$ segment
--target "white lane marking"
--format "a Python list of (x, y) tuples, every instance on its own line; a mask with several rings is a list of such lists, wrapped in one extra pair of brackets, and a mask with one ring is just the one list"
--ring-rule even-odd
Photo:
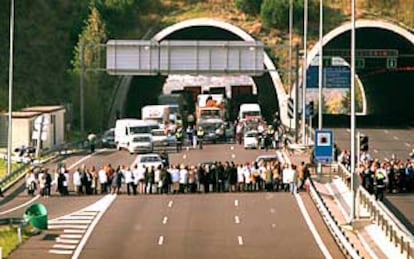
[(243, 240), (242, 236), (238, 236), (238, 242), (241, 247), (244, 243), (243, 242)]
[(271, 228), (276, 228), (276, 224), (273, 223), (271, 226), (273, 227)]
[(160, 236), (158, 240), (158, 245), (163, 245), (164, 240), (164, 236)]
[(165, 216), (163, 219), (162, 223), (165, 224), (167, 223), (168, 219), (169, 218)]
[(71, 239), (78, 239), (82, 237), (82, 235), (76, 234), (64, 234), (60, 235), (60, 237), (66, 239), (64, 238)]
[(399, 140), (399, 138), (397, 136), (393, 136), (394, 140)]
[(236, 224), (240, 224), (240, 218), (237, 216), (235, 216), (234, 219)]
[(91, 220), (93, 219), (95, 215), (75, 215), (69, 214), (71, 215), (67, 215), (60, 218), (58, 219), (67, 220)]
[(276, 211), (274, 208), (271, 208), (270, 211), (270, 213), (274, 214)]
[(171, 199), (168, 204), (168, 206), (170, 209), (173, 205), (173, 201)]
[(348, 133), (351, 132), (351, 131), (348, 127), (346, 130)]
[[(0, 211), (0, 216), (3, 215), (7, 214), (14, 211), (26, 206), (30, 204), (36, 200), (40, 198), (40, 195), (36, 195), (35, 197), (28, 201), (22, 204), (5, 211), (1, 212)], [(96, 154), (106, 151), (106, 149), (101, 149), (103, 150), (96, 151), (96, 152), (82, 158), (70, 166), (69, 165), (68, 170), (70, 170), (72, 169), (79, 164), (88, 159)]]
[(384, 130), (385, 135), (386, 134), (389, 134), (389, 131), (388, 130)]
[(92, 222), (92, 220), (66, 220), (68, 219), (60, 220), (59, 219), (57, 220), (50, 221), (47, 223), (55, 225), (56, 224), (88, 224)]
[(236, 206), (239, 206), (239, 201), (237, 200), (235, 200), (234, 205), (234, 206), (238, 207)]
[(94, 211), (98, 209), (99, 209), (99, 213), (98, 214), (89, 226), (85, 234), (81, 240), (72, 257), (72, 259), (77, 259), (80, 255), (80, 254), (91, 234), (94, 229), (106, 211), (117, 197), (117, 194), (113, 195), (109, 194), (104, 197), (94, 204), (85, 209), (87, 211), (89, 210)]
[(378, 150), (376, 149), (372, 150), (375, 152), (373, 153), (378, 153)]
[(75, 215), (80, 215), (80, 216), (84, 215), (85, 216), (89, 215), (90, 216), (94, 216), (98, 214), (98, 211), (80, 211), (75, 213), (77, 214)]
[(51, 249), (50, 248), (49, 253), (53, 254), (68, 255), (69, 255), (73, 253), (73, 250), (63, 250)]
[(294, 196), (296, 200), (302, 214), (314, 238), (325, 258), (333, 259), (331, 258), (333, 258), (329, 252), (329, 251), (321, 238), (314, 225), (309, 215), (299, 194), (294, 194)]
[(410, 147), (410, 144), (407, 142), (403, 143), (408, 147)]
[(71, 244), (75, 244), (79, 243), (79, 240), (74, 239), (70, 239), (56, 238), (56, 242), (61, 243)]
[(40, 195), (37, 195), (30, 200), (22, 204), (5, 211), (1, 212), (0, 211), (0, 215), (4, 215), (10, 213), (26, 206), (30, 204), (36, 200), (40, 198)]
[(55, 244), (54, 243), (53, 248), (66, 249), (75, 249), (76, 247), (76, 245), (71, 245), (59, 244)]
[(88, 227), (88, 225), (75, 225), (63, 224), (59, 225), (61, 224), (57, 224), (55, 225), (50, 225), (49, 224), (48, 229), (87, 229)]
[(64, 233), (76, 233), (81, 234), (85, 233), (85, 230), (79, 229), (64, 229)]

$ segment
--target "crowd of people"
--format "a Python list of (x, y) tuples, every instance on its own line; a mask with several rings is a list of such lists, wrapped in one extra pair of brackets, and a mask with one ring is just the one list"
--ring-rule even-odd
[[(382, 200), (383, 198), (384, 192), (393, 193), (414, 192), (414, 159), (398, 159), (394, 156), (390, 159), (381, 160), (372, 158), (372, 156), (366, 151), (361, 151), (356, 171), (360, 177), (360, 184), (369, 192), (375, 195), (378, 200)], [(351, 159), (349, 150), (344, 150), (338, 157), (338, 161), (350, 169), (350, 163)]]
[(109, 164), (99, 169), (93, 166), (89, 168), (83, 165), (71, 172), (64, 164), (59, 165), (56, 169), (51, 172), (46, 168), (37, 167), (29, 171), (26, 177), (26, 184), (29, 195), (39, 194), (46, 197), (50, 196), (53, 187), (61, 196), (66, 196), (71, 192), (78, 195), (89, 195), (110, 193), (115, 194), (125, 193), (129, 195), (146, 194), (169, 194), (192, 193), (227, 192), (257, 192), (264, 191), (271, 192), (284, 191), (294, 193), (304, 188), (306, 179), (310, 174), (307, 165), (303, 162), (298, 166), (291, 164), (283, 164), (278, 161), (258, 162), (239, 164), (231, 162), (213, 162), (196, 165), (171, 165), (167, 167), (160, 166), (156, 167), (143, 167), (135, 165), (131, 168), (127, 166), (120, 166), (114, 167)]

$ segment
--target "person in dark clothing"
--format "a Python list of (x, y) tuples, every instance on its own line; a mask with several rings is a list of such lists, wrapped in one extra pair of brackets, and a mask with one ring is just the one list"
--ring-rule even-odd
[(51, 193), (51, 187), (52, 179), (51, 175), (47, 169), (45, 171), (45, 181), (44, 196), (49, 197)]
[(61, 172), (60, 171), (58, 176), (57, 183), (57, 187), (58, 191), (62, 197), (63, 196), (66, 195), (64, 185), (65, 179), (66, 181), (65, 175)]
[(202, 165), (198, 165), (197, 171), (198, 187), (198, 192), (205, 192), (205, 171), (203, 166)]
[(237, 168), (234, 163), (235, 162), (231, 162), (231, 164), (229, 168), (229, 174), (228, 178), (229, 180), (230, 190), (231, 192), (235, 192), (236, 191), (237, 181)]
[(0, 186), (0, 197), (4, 197), (4, 195)]
[(169, 191), (169, 187), (171, 183), (171, 178), (170, 173), (165, 169), (167, 168), (162, 168), (160, 178), (162, 182), (161, 189), (161, 193), (163, 193), (167, 194)]
[(168, 167), (169, 165), (169, 156), (165, 149), (160, 153), (160, 156), (162, 163), (164, 167)]
[(225, 180), (224, 171), (224, 167), (221, 162), (216, 162), (216, 174), (217, 192), (224, 192), (225, 188)]

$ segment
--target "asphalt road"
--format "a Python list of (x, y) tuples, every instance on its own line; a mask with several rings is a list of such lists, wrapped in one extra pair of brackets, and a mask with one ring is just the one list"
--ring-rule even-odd
[[(407, 159), (410, 153), (414, 148), (414, 128), (409, 128), (407, 129), (358, 129), (359, 132), (369, 137), (369, 152), (373, 157), (381, 159), (387, 158), (391, 158), (393, 154), (400, 159)], [(350, 149), (350, 133), (349, 129), (341, 128), (334, 128), (334, 139), (338, 146), (342, 149)]]

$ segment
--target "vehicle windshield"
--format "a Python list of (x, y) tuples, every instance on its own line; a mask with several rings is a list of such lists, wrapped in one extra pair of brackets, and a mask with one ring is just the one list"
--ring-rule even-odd
[(149, 142), (151, 141), (150, 137), (144, 136), (138, 136), (140, 137), (135, 137), (133, 138), (133, 142)]
[(260, 111), (247, 111), (243, 112), (243, 118), (254, 117), (261, 116)]
[(131, 134), (135, 134), (150, 133), (151, 131), (150, 127), (148, 126), (136, 126), (134, 127), (130, 127), (130, 132)]
[(208, 132), (213, 131), (214, 131), (221, 126), (221, 123), (220, 123), (216, 122), (218, 123), (202, 123), (198, 125), (201, 126), (204, 130)]
[(145, 163), (146, 162), (161, 162), (161, 159), (157, 156), (146, 156), (141, 158), (141, 162)]
[(246, 132), (246, 137), (257, 137), (257, 132), (248, 132), (247, 134)]
[(111, 131), (107, 131), (104, 133), (104, 137), (109, 138), (113, 137), (111, 138), (113, 138), (115, 134), (113, 133), (115, 133), (114, 130), (109, 130)]
[(162, 130), (155, 130), (157, 131), (152, 131), (152, 135), (155, 136), (166, 136), (165, 132)]

